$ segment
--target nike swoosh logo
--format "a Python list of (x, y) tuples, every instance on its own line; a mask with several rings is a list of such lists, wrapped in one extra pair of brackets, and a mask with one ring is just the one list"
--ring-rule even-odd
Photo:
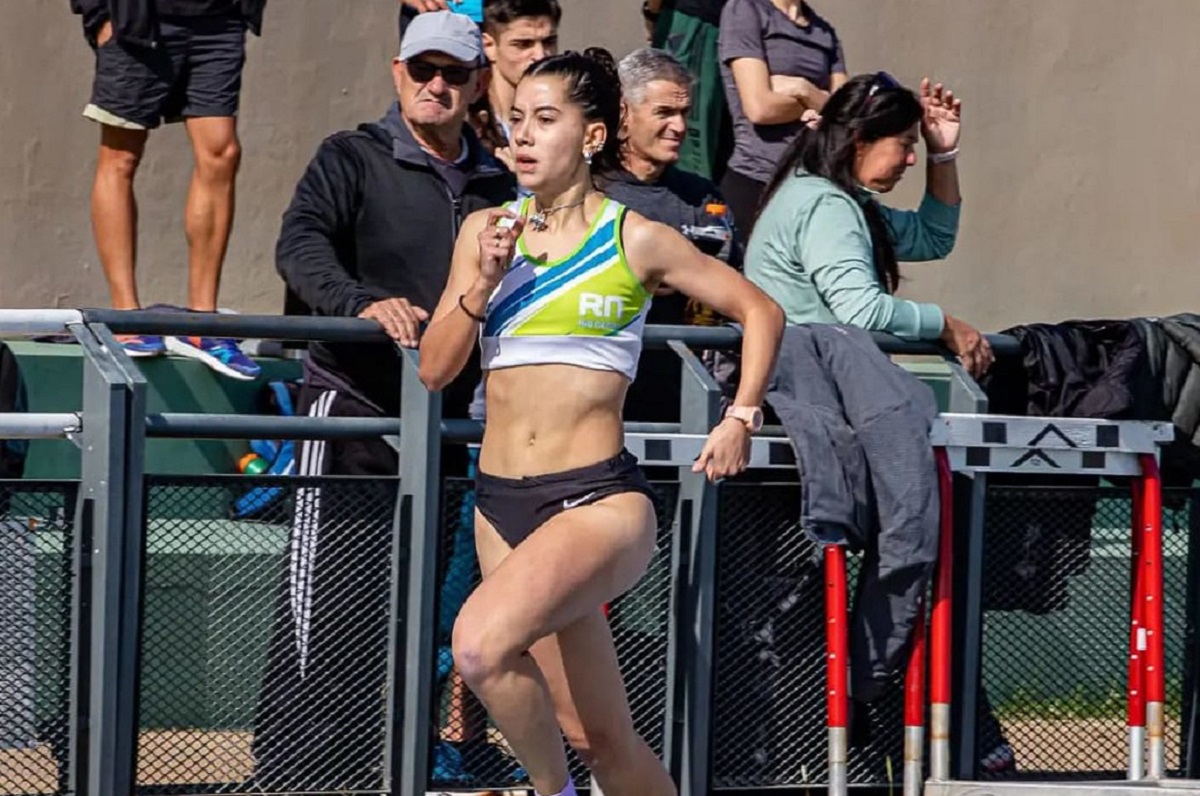
[(564, 509), (571, 509), (579, 506), (591, 499), (596, 494), (595, 490), (582, 497), (574, 500), (564, 500), (562, 504)]

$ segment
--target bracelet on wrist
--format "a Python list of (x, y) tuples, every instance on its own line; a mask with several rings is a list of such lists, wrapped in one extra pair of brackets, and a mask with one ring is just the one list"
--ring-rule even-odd
[(465, 314), (473, 320), (481, 324), (486, 321), (486, 316), (477, 314), (468, 308), (465, 304), (465, 294), (461, 294), (458, 298), (458, 306)]
[(928, 152), (928, 159), (929, 163), (936, 165), (955, 161), (959, 154), (960, 148), (956, 147), (945, 152)]

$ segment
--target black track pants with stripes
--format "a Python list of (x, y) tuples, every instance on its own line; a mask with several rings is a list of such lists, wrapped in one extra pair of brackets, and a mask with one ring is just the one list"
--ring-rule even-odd
[[(390, 596), (393, 518), (396, 496), (397, 453), (384, 440), (378, 439), (307, 441), (298, 444), (297, 469), (299, 476), (367, 476), (358, 480), (333, 479), (297, 488), (289, 543), (285, 550), (255, 729), (255, 784), (266, 789), (335, 791), (379, 788), (383, 780), (384, 702)], [(316, 417), (373, 417), (379, 412), (350, 394), (305, 384), (297, 412)]]

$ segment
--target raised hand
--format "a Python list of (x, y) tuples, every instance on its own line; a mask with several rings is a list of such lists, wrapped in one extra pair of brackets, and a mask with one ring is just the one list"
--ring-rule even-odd
[(935, 153), (949, 152), (958, 146), (961, 129), (961, 113), (962, 101), (955, 96), (952, 90), (945, 87), (940, 83), (932, 84), (928, 78), (924, 78), (920, 85), (919, 98), (924, 111), (921, 127), (922, 133), (929, 151)]
[(478, 236), (480, 251), (480, 275), (488, 286), (493, 287), (499, 284), (511, 263), (516, 251), (516, 242), (523, 230), (525, 222), (525, 218), (504, 209), (496, 209), (489, 212), (487, 223)]

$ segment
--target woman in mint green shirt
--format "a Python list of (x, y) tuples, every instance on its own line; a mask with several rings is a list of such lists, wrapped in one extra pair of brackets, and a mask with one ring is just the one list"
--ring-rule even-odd
[[(745, 275), (783, 306), (789, 323), (836, 323), (889, 332), (908, 339), (941, 340), (976, 375), (986, 371), (994, 358), (985, 338), (973, 326), (944, 313), (938, 305), (897, 298), (894, 294), (900, 280), (897, 262), (940, 259), (950, 254), (957, 234), (960, 201), (956, 164), (962, 103), (950, 91), (923, 80), (919, 97), (883, 73), (852, 78), (829, 98), (820, 115), (811, 114), (807, 126), (788, 149), (764, 192), (763, 203), (746, 252)], [(918, 211), (899, 211), (882, 205), (872, 197), (892, 190), (916, 161), (915, 146), (922, 136), (928, 152), (927, 190)]]

